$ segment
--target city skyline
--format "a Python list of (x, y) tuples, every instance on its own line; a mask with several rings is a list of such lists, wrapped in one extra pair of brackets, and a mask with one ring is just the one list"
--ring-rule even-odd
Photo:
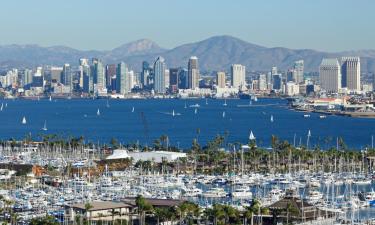
[[(215, 8), (212, 0), (201, 2), (194, 1), (184, 2), (176, 2), (164, 0), (156, 2), (139, 1), (135, 2), (125, 1), (115, 1), (111, 3), (96, 1), (77, 1), (51, 2), (47, 1), (29, 2), (12, 1), (3, 3), (0, 12), (0, 19), (2, 23), (2, 37), (0, 45), (17, 44), (37, 44), (43, 46), (62, 45), (84, 50), (92, 49), (103, 50), (109, 50), (125, 43), (144, 38), (153, 40), (165, 48), (170, 49), (184, 43), (189, 43), (216, 35), (231, 35), (255, 44), (270, 47), (305, 48), (332, 52), (339, 51), (365, 49), (375, 49), (375, 45), (372, 41), (375, 37), (375, 32), (370, 29), (371, 23), (374, 19), (371, 10), (375, 2), (371, 1), (329, 1), (299, 2), (292, 0), (282, 1), (240, 1), (235, 4), (231, 2), (215, 2)], [(181, 16), (181, 11), (195, 11), (191, 16)], [(159, 10), (158, 16), (154, 17), (154, 9)], [(331, 14), (333, 9), (342, 13)]]

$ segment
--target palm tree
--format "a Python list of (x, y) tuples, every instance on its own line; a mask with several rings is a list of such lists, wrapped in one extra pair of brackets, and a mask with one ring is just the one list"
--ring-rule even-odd
[(152, 206), (152, 205), (147, 202), (143, 196), (139, 195), (136, 198), (135, 202), (138, 210), (139, 218), (139, 224), (141, 225), (145, 224), (145, 213), (151, 211), (153, 207)]
[(90, 225), (91, 219), (91, 213), (90, 209), (94, 208), (93, 207), (93, 205), (88, 202), (85, 204), (85, 206), (86, 214), (88, 218), (88, 222)]
[(251, 225), (255, 224), (254, 223), (254, 219), (253, 221), (254, 215), (255, 214), (257, 214), (259, 212), (260, 208), (260, 202), (256, 199), (254, 199), (249, 207), (246, 208), (245, 215), (245, 224), (247, 224), (247, 219), (251, 218)]

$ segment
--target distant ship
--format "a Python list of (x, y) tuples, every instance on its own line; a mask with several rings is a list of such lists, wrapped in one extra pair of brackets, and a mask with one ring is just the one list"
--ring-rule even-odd
[(134, 106), (133, 108), (132, 106), (132, 112), (131, 110), (132, 114), (135, 110)]
[(222, 114), (222, 116), (224, 119), (226, 115), (225, 110)]
[(270, 121), (270, 122), (274, 122), (273, 114), (272, 116), (271, 114)]

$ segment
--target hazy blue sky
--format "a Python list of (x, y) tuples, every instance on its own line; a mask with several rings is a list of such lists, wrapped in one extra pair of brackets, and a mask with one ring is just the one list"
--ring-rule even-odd
[(153, 40), (163, 47), (171, 48), (183, 43), (194, 42), (216, 35), (231, 35), (253, 43), (270, 47), (279, 46), (293, 48), (309, 48), (321, 50), (334, 51), (375, 48), (375, 0), (240, 0), (136, 0), (132, 1), (124, 0), (10, 0), (1, 2), (0, 9), (0, 44), (38, 44), (43, 46), (64, 45), (80, 49), (111, 49), (127, 42), (143, 38), (148, 38)]

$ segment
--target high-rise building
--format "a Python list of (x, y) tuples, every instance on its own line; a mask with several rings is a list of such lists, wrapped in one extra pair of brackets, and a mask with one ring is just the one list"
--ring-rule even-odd
[(277, 67), (272, 67), (271, 71), (271, 75), (275, 75), (278, 74), (278, 70)]
[(231, 83), (232, 87), (236, 88), (240, 88), (246, 85), (245, 76), (246, 78), (246, 70), (245, 66), (238, 64), (233, 64), (231, 67)]
[(87, 67), (89, 67), (89, 60), (86, 58), (82, 58), (80, 59), (79, 60), (79, 86), (82, 90), (84, 87), (84, 78), (85, 80), (84, 74), (84, 70), (85, 66), (87, 70)]
[(260, 74), (259, 77), (259, 83), (258, 81), (259, 86), (259, 90), (263, 91), (267, 90), (267, 79), (265, 74)]
[(151, 72), (152, 68), (151, 70), (149, 63), (147, 61), (143, 61), (142, 64), (142, 69), (140, 82), (142, 87), (144, 88), (150, 85)]
[(341, 62), (342, 83), (342, 87), (346, 87), (350, 90), (356, 91), (360, 91), (361, 89), (361, 80), (360, 73), (361, 75), (360, 62), (360, 58), (358, 57), (342, 57)]
[(110, 65), (106, 65), (106, 70), (105, 74), (106, 80), (106, 85), (107, 89), (111, 89), (111, 80), (113, 76), (116, 76), (116, 71), (117, 69), (116, 64), (108, 64)]
[(199, 88), (199, 79), (200, 79), (198, 63), (198, 58), (195, 56), (191, 56), (188, 63), (188, 88), (191, 89)]
[(166, 65), (165, 61), (163, 57), (159, 56), (156, 60), (154, 64), (153, 70), (154, 74), (154, 91), (157, 93), (163, 94), (166, 92), (165, 83), (165, 77)]
[(102, 90), (106, 88), (106, 84), (105, 79), (104, 69), (102, 61), (99, 59), (94, 58), (92, 61), (93, 65), (93, 73), (94, 83), (96, 86), (96, 90)]
[(324, 58), (321, 63), (319, 69), (319, 76), (321, 87), (324, 90), (331, 93), (338, 93), (338, 92), (341, 87), (341, 74), (340, 65), (337, 59), (335, 58)]
[(71, 69), (70, 64), (64, 64), (63, 69), (61, 73), (61, 83), (66, 86), (72, 86), (72, 73)]
[(272, 75), (272, 82), (273, 80), (272, 89), (275, 90), (281, 90), (282, 86), (282, 79), (281, 74), (276, 74)]
[(165, 79), (164, 80), (166, 89), (167, 88), (169, 88), (170, 78), (170, 74), (168, 69), (166, 69), (165, 72)]
[(24, 78), (23, 85), (28, 85), (32, 83), (33, 73), (32, 75), (32, 70), (28, 69), (25, 69), (24, 72)]
[(298, 84), (303, 82), (304, 80), (304, 60), (299, 60), (294, 62), (293, 70), (294, 76), (293, 74), (294, 80), (294, 82)]
[(116, 92), (120, 94), (125, 94), (129, 93), (131, 89), (128, 88), (130, 87), (129, 82), (130, 82), (129, 77), (127, 65), (123, 62), (122, 62), (117, 65), (116, 82)]
[(188, 87), (188, 70), (185, 68), (183, 68), (179, 70), (179, 88), (182, 89), (187, 89)]
[(82, 67), (83, 85), (83, 91), (86, 93), (92, 93), (94, 92), (94, 88), (93, 75), (91, 71), (91, 70), (93, 67), (94, 66), (90, 67), (89, 65), (83, 65), (80, 67)]
[(169, 90), (174, 93), (178, 90), (179, 78), (179, 69), (177, 68), (173, 68), (169, 69)]
[(217, 72), (216, 77), (216, 79), (217, 87), (221, 88), (225, 88), (226, 84), (226, 79), (225, 72)]

